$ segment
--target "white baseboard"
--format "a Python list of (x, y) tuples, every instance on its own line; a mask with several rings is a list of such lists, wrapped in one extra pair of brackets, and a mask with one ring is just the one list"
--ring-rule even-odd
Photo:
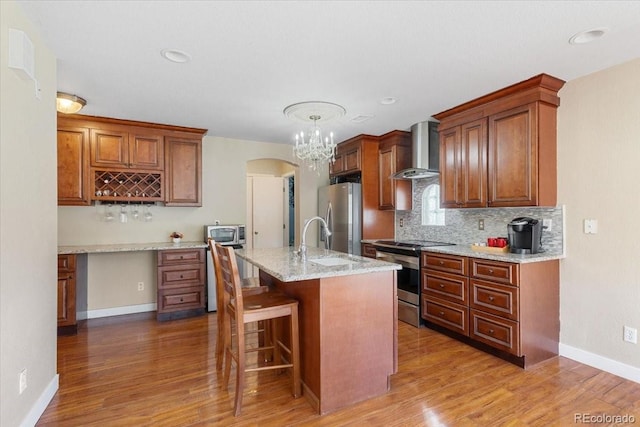
[(149, 304), (144, 304), (127, 306), (104, 309), (91, 310), (84, 312), (77, 312), (77, 320), (82, 320), (129, 314), (148, 312), (157, 310), (157, 303), (151, 303)]
[(25, 419), (24, 419), (20, 425), (22, 427), (34, 427), (42, 415), (53, 398), (59, 387), (59, 376), (57, 373), (31, 408)]
[(640, 383), (640, 368), (628, 365), (621, 362), (604, 357), (575, 347), (560, 343), (559, 346), (559, 353), (560, 355), (579, 362), (599, 369), (621, 377), (635, 382)]

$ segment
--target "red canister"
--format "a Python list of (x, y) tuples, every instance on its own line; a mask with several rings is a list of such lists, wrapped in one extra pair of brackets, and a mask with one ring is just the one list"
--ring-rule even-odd
[(496, 247), (497, 245), (497, 239), (495, 238), (490, 237), (488, 238), (487, 239), (487, 245), (490, 247)]

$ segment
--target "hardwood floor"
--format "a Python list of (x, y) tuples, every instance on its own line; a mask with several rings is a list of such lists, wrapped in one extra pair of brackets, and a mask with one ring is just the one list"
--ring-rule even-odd
[[(399, 372), (391, 378), (391, 389), (387, 394), (324, 416), (316, 415), (304, 397), (295, 400), (291, 395), (288, 377), (270, 372), (260, 372), (248, 376), (241, 417), (233, 417), (233, 384), (225, 391), (218, 389), (223, 376), (215, 370), (216, 315), (210, 314), (196, 318), (157, 323), (154, 313), (89, 320), (80, 326), (77, 336), (59, 336), (58, 353), (59, 390), (39, 421), (37, 426), (205, 426), (209, 425), (240, 426), (421, 426), (564, 426), (577, 424), (575, 417), (581, 414), (634, 417), (636, 425), (640, 424), (640, 384), (635, 383), (562, 357), (557, 357), (525, 371), (515, 366), (428, 329), (417, 329), (399, 321)], [(611, 419), (602, 425), (622, 425)]]

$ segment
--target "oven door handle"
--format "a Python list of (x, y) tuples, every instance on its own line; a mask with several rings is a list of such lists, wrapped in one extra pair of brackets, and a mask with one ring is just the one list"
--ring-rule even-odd
[(397, 254), (393, 254), (377, 251), (376, 252), (376, 259), (384, 261), (399, 264), (405, 267), (410, 269), (419, 270), (419, 258), (415, 257)]

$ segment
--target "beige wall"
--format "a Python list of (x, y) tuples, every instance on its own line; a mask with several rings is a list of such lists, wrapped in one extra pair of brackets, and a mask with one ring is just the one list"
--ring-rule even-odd
[[(172, 207), (156, 206), (152, 208), (153, 218), (152, 222), (130, 221), (126, 223), (101, 221), (102, 207), (59, 207), (58, 212), (58, 236), (60, 245), (154, 242), (170, 242), (169, 234), (172, 230), (184, 232), (184, 240), (203, 241), (203, 225), (219, 220), (223, 223), (246, 223), (246, 185), (247, 161), (257, 166), (273, 164), (273, 160), (254, 163), (255, 159), (277, 159), (292, 162), (291, 145), (245, 141), (208, 136), (203, 140), (203, 207)], [(138, 252), (122, 254), (91, 254), (88, 258), (88, 288), (87, 305), (89, 311), (156, 303), (156, 279), (154, 254)], [(312, 191), (299, 191), (296, 200), (298, 228), (300, 220), (315, 215), (317, 203), (316, 188), (328, 182), (328, 172), (318, 175), (302, 166), (296, 173), (296, 186), (300, 189), (312, 189)], [(136, 289), (139, 281), (145, 282), (145, 290), (141, 292)]]
[[(57, 388), (56, 361), (56, 309), (57, 252), (56, 167), (55, 160), (56, 154), (56, 117), (55, 113), (56, 59), (43, 42), (38, 32), (14, 2), (0, 1), (0, 258), (0, 425), (7, 427), (17, 426), (24, 422), (33, 424), (40, 414), (37, 408), (47, 404)], [(17, 72), (8, 67), (8, 28), (24, 31), (33, 42), (35, 53), (35, 74), (41, 89), (41, 99), (36, 99), (34, 81), (22, 79)], [(19, 395), (19, 372), (27, 368), (27, 389)]]
[[(640, 213), (640, 58), (627, 63), (568, 82), (560, 92), (561, 105), (558, 111), (558, 176), (559, 204), (566, 204), (566, 258), (561, 263), (561, 343), (567, 346), (640, 368), (640, 346), (622, 341), (623, 324), (640, 329), (640, 231), (638, 224)], [(586, 218), (598, 220), (598, 234), (583, 234), (583, 222)]]

